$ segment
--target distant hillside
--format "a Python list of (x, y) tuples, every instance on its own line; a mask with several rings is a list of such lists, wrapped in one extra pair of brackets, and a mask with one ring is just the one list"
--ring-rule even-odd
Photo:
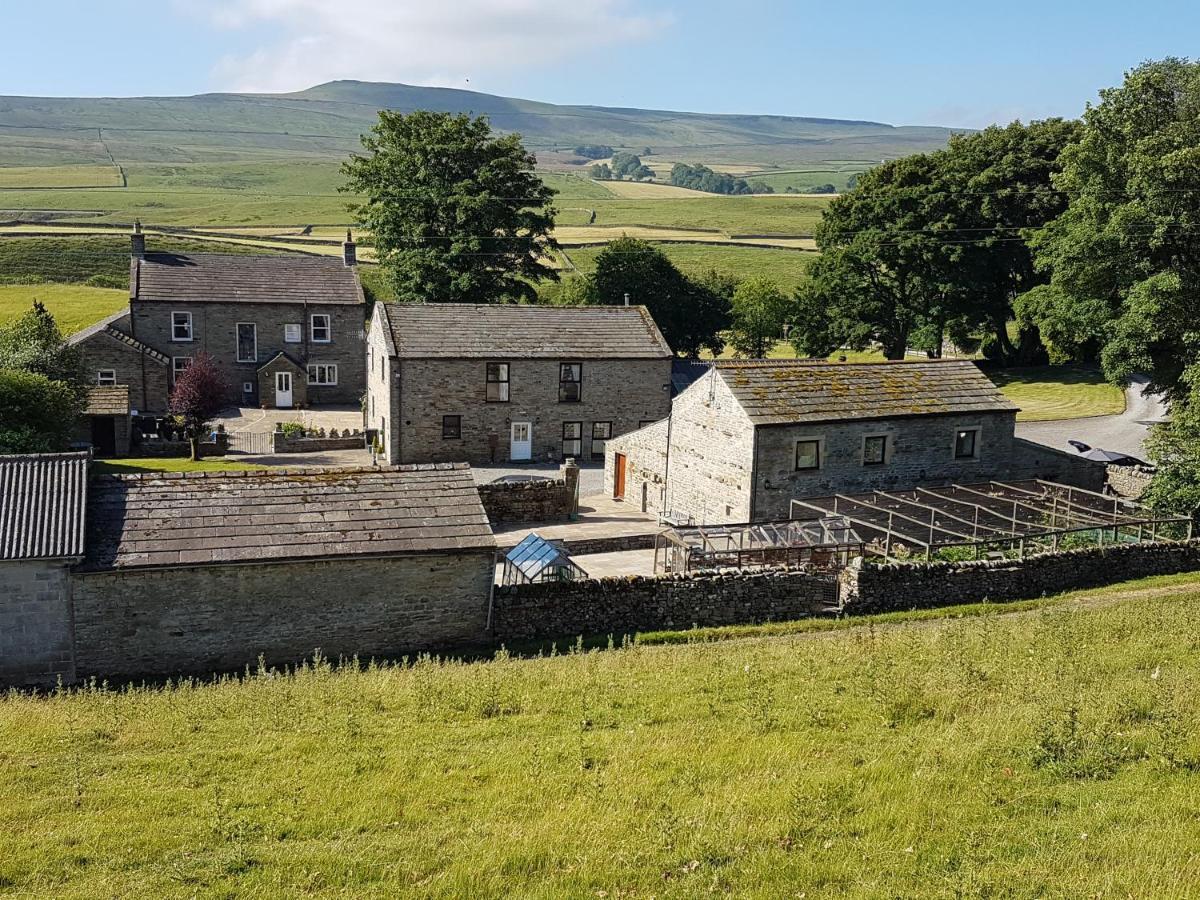
[(820, 162), (872, 162), (942, 146), (952, 131), (935, 127), (899, 127), (873, 122), (758, 115), (719, 115), (653, 110), (558, 105), (445, 88), (339, 81), (296, 93), (275, 95), (215, 94), (169, 98), (46, 98), (0, 97), (0, 166), (78, 166), (135, 163), (174, 163), (325, 159), (344, 156), (358, 146), (358, 137), (375, 120), (377, 109), (430, 109), (488, 115), (496, 129), (521, 132), (528, 146), (554, 161), (556, 150), (568, 151), (577, 144), (604, 144), (641, 151), (648, 146), (658, 158), (761, 167)]

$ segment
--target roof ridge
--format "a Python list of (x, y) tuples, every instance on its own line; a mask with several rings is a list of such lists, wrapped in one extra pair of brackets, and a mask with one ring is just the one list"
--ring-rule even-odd
[[(449, 463), (431, 463), (370, 466), (307, 466), (277, 467), (243, 470), (179, 472), (163, 471), (99, 474), (93, 476), (93, 480), (104, 482), (134, 482), (164, 480), (233, 479), (240, 478), (309, 477), (321, 475), (349, 475), (375, 473), (446, 472), (470, 471), (470, 464), (463, 462)], [(2, 462), (7, 457), (0, 457)]]

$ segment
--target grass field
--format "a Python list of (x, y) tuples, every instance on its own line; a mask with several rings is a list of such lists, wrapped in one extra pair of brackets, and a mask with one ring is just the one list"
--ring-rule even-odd
[(586, 897), (978, 897), (1184, 897), (1200, 882), (1200, 712), (1193, 699), (1200, 666), (1200, 586), (1195, 577), (1153, 580), (1080, 595), (1025, 612), (853, 627), (827, 633), (626, 649), (470, 664), (422, 660), (407, 666), (335, 671), (324, 662), (289, 675), (267, 673), (217, 683), (70, 692), (43, 698), (10, 694), (0, 709), (0, 884), (16, 896)]
[[(699, 275), (713, 269), (742, 278), (756, 276), (772, 278), (782, 287), (788, 290), (794, 289), (804, 278), (807, 267), (816, 254), (792, 250), (749, 247), (724, 244), (691, 243), (687, 244), (660, 244), (660, 248), (684, 274)], [(567, 253), (579, 271), (587, 273), (594, 269), (596, 258), (603, 248), (593, 247), (568, 248)]]
[(33, 285), (0, 285), (0, 325), (7, 324), (29, 310), (34, 300), (40, 300), (52, 315), (64, 335), (69, 335), (90, 325), (128, 305), (129, 299), (128, 290), (100, 288), (77, 284), (60, 284), (46, 283)]
[[(0, 166), (0, 189), (108, 187), (120, 187), (122, 183), (120, 173), (114, 166), (78, 166), (26, 167)], [(5, 202), (0, 196), (0, 205)]]
[(92, 472), (99, 474), (135, 474), (145, 472), (215, 472), (258, 469), (264, 467), (240, 463), (230, 459), (216, 457), (194, 462), (187, 458), (124, 458), (112, 460), (99, 460), (93, 463)]
[(1022, 411), (1018, 416), (1019, 421), (1038, 421), (1118, 414), (1126, 409), (1123, 391), (1106, 381), (1099, 370), (1064, 366), (1046, 366), (1005, 371), (991, 374), (1007, 398), (1021, 407)]

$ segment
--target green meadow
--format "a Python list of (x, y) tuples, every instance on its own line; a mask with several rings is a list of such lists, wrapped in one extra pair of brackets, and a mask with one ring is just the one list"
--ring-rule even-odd
[(1150, 580), (1018, 607), (841, 623), (832, 631), (759, 637), (703, 632), (696, 642), (553, 653), (469, 663), (428, 659), (341, 669), (322, 659), (293, 672), (253, 671), (243, 677), (145, 686), (95, 686), (43, 696), (9, 694), (0, 704), (0, 891), (23, 897), (649, 897), (1184, 897), (1200, 882), (1200, 714), (1194, 695), (1200, 672), (1200, 579), (1186, 576)]

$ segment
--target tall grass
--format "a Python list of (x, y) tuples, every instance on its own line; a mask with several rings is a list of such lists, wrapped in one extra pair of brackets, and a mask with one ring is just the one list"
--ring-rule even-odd
[(1200, 592), (1195, 581), (1169, 580), (1095, 594), (1103, 603), (1068, 602), (1015, 615), (856, 628), (823, 634), (658, 647), (627, 643), (611, 650), (466, 664), (423, 657), (392, 666), (338, 667), (322, 657), (292, 673), (257, 671), (240, 678), (116, 689), (100, 685), (40, 698), (14, 694), (0, 701), (0, 885), (18, 896), (688, 897), (721, 894), (755, 897), (1186, 896), (1199, 881), (1200, 715), (1194, 689), (1200, 670)]

